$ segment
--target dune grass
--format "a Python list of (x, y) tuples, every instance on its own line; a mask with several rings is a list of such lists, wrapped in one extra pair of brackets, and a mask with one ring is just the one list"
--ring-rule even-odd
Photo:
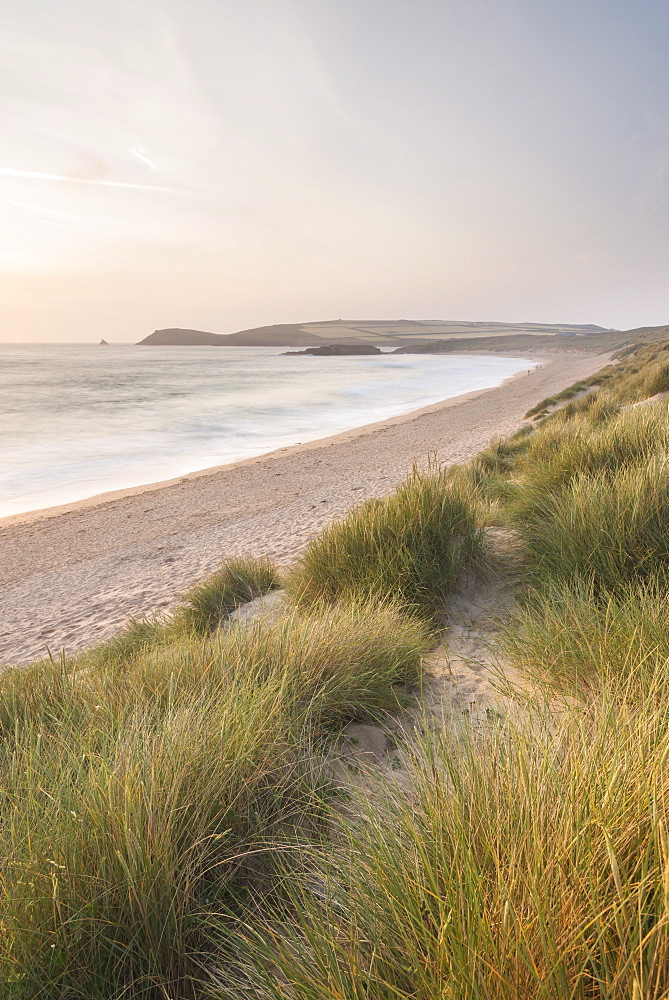
[(669, 391), (669, 364), (665, 361), (656, 361), (644, 371), (643, 378), (641, 382), (641, 398), (648, 398), (660, 393), (664, 393)]
[(520, 457), (526, 453), (531, 444), (530, 439), (533, 429), (529, 427), (524, 427), (510, 437), (494, 439), (489, 446), (477, 455), (468, 465), (476, 481), (481, 482), (484, 478), (500, 474), (508, 474), (514, 469)]
[[(427, 734), (409, 747), (411, 788), (386, 780), (381, 805), (355, 801), (360, 823), (347, 826), (341, 841), (315, 854), (304, 876), (287, 879), (287, 903), (237, 931), (246, 943), (236, 977), (221, 980), (212, 997), (252, 996), (257, 1000), (431, 1000), (436, 997), (452, 1000), (576, 1000), (666, 997), (669, 986), (669, 840), (667, 831), (669, 731), (665, 708), (643, 704), (638, 712), (623, 712), (603, 698), (586, 710), (573, 709), (558, 721), (540, 710), (525, 724), (473, 736), (471, 732)], [(311, 872), (317, 872), (323, 890), (315, 895)]]
[(642, 583), (621, 584), (612, 591), (596, 592), (593, 586), (579, 582), (560, 582), (530, 593), (504, 627), (502, 645), (505, 653), (513, 659), (523, 672), (540, 681), (543, 690), (588, 697), (592, 691), (607, 690), (636, 701), (641, 690), (645, 698), (654, 692), (656, 698), (666, 701), (669, 693), (669, 603), (667, 590), (652, 579)]
[(536, 429), (524, 428), (522, 433), (495, 443), (470, 463), (464, 473), (481, 496), (496, 500), (498, 519), (517, 530), (525, 544), (533, 585), (569, 579), (610, 591), (632, 579), (666, 578), (669, 555), (669, 416), (663, 402), (634, 410), (616, 404), (615, 397), (590, 397), (590, 406), (560, 411)]
[(582, 382), (574, 384), (555, 394), (542, 400), (530, 409), (525, 415), (525, 419), (527, 419), (547, 411), (551, 407), (560, 402), (571, 399), (587, 389), (587, 385)]
[(202, 634), (206, 633), (217, 627), (238, 607), (268, 593), (279, 586), (278, 572), (270, 560), (254, 558), (238, 558), (225, 561), (218, 571), (193, 587), (184, 595), (181, 606), (177, 613), (177, 622)]
[(212, 913), (234, 905), (244, 880), (266, 874), (291, 844), (291, 831), (312, 827), (320, 811), (314, 793), (327, 785), (310, 744), (319, 728), (366, 717), (399, 704), (398, 686), (418, 681), (421, 658), (431, 642), (425, 625), (390, 606), (367, 603), (297, 613), (273, 625), (234, 630), (203, 639), (196, 632), (137, 656), (85, 667), (85, 661), (46, 663), (26, 675), (16, 670), (0, 677), (0, 857), (0, 979), (12, 983), (16, 996), (111, 998), (120, 997), (195, 996), (207, 956), (206, 931)]
[[(526, 547), (525, 599), (503, 633), (503, 650), (545, 690), (547, 702), (526, 712), (522, 722), (492, 723), (487, 731), (427, 732), (404, 748), (409, 784), (375, 777), (384, 794), (352, 806), (360, 819), (314, 855), (305, 875), (292, 873), (272, 911), (238, 927), (231, 961), (237, 963), (237, 976), (219, 981), (213, 997), (249, 996), (259, 1000), (480, 1000), (517, 1000), (613, 1000), (623, 996), (660, 1000), (669, 996), (669, 797), (667, 550), (667, 416), (662, 409), (623, 411), (629, 402), (655, 394), (662, 379), (647, 366), (657, 360), (641, 349), (591, 382), (602, 388), (572, 401), (534, 428), (497, 443), (452, 477), (475, 496), (494, 497), (503, 518), (521, 534)], [(555, 693), (570, 695), (551, 710)], [(313, 892), (313, 872), (317, 873), (322, 891)]]
[(665, 357), (659, 357), (653, 352), (641, 358), (641, 363), (630, 367), (630, 375), (620, 393), (620, 400), (626, 403), (639, 402), (669, 390), (669, 362)]
[[(613, 459), (610, 468), (591, 473), (567, 469), (558, 462), (536, 470), (531, 480), (525, 483), (513, 509), (513, 518), (524, 541), (536, 581), (572, 579), (591, 584), (596, 588), (612, 590), (630, 580), (656, 577), (666, 580), (669, 563), (669, 463), (664, 456), (654, 456), (644, 462), (617, 466)], [(551, 491), (545, 483), (561, 478), (567, 479), (565, 485)]]
[(130, 662), (143, 656), (148, 650), (158, 647), (167, 647), (188, 635), (207, 635), (224, 624), (235, 609), (280, 587), (278, 569), (267, 559), (247, 558), (225, 560), (216, 572), (190, 588), (182, 597), (180, 604), (169, 614), (130, 620), (109, 638), (87, 652), (84, 658), (87, 667)]
[(438, 622), (445, 596), (451, 592), (462, 569), (480, 557), (482, 549), (482, 519), (473, 494), (467, 493), (442, 470), (433, 468), (424, 474), (416, 469), (387, 499), (368, 501), (326, 529), (310, 543), (287, 581), (288, 594), (299, 604), (306, 605), (343, 599), (389, 599)]
[[(669, 420), (665, 404), (626, 410), (629, 404), (667, 390), (666, 345), (638, 345), (600, 373), (557, 395), (566, 405), (487, 449), (465, 467), (416, 472), (387, 499), (366, 503), (316, 537), (287, 581), (289, 604), (281, 619), (219, 630), (233, 609), (276, 586), (276, 570), (262, 561), (235, 561), (190, 591), (173, 616), (133, 623), (94, 651), (0, 674), (0, 981), (8, 1000), (487, 1000), (666, 1000), (669, 994)], [(524, 545), (519, 604), (501, 632), (500, 648), (535, 684), (534, 704), (524, 704), (516, 720), (493, 718), (473, 732), (467, 724), (439, 733), (426, 720), (401, 743), (402, 775), (371, 771), (343, 791), (331, 765), (332, 737), (347, 720), (376, 720), (401, 707), (420, 674), (447, 596), (465, 568), (485, 558), (483, 527), (493, 512)]]
[[(522, 449), (516, 446), (502, 471), (507, 472), (517, 489), (519, 503), (531, 509), (534, 497), (554, 492), (579, 475), (606, 472), (613, 474), (625, 467), (665, 453), (669, 447), (669, 423), (665, 407), (655, 406), (633, 410), (621, 410), (610, 400), (589, 396), (590, 406), (575, 406), (574, 412), (561, 411), (526, 438)], [(503, 442), (501, 446), (508, 450), (510, 444)]]

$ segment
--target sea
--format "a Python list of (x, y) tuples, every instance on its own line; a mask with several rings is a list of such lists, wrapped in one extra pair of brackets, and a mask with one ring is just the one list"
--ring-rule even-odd
[(411, 411), (468, 392), (497, 386), (514, 374), (532, 369), (537, 362), (511, 357), (391, 354), (335, 357), (285, 356), (283, 348), (0, 345), (0, 517), (66, 504), (98, 494), (178, 477), (194, 471), (260, 455), (282, 447), (303, 443)]

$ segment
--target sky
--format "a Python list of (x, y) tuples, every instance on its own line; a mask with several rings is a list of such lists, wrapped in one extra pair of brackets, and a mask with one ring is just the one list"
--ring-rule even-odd
[(669, 323), (669, 2), (660, 0), (261, 0), (0, 0), (0, 340), (4, 342), (135, 342), (157, 328), (180, 326), (226, 333), (265, 324), (343, 318), (395, 318), (590, 323), (619, 329)]

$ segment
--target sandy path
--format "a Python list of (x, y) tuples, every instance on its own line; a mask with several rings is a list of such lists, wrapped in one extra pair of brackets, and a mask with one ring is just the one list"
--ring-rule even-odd
[[(464, 571), (444, 605), (444, 622), (447, 626), (441, 644), (426, 658), (422, 683), (415, 704), (387, 717), (382, 723), (349, 723), (340, 734), (333, 759), (335, 777), (346, 790), (355, 791), (369, 801), (382, 802), (387, 786), (378, 783), (379, 774), (409, 791), (411, 767), (403, 743), (428, 730), (468, 736), (486, 732), (502, 723), (521, 723), (529, 721), (528, 707), (537, 696), (543, 697), (502, 653), (498, 646), (500, 622), (508, 621), (516, 606), (519, 587), (522, 583), (522, 547), (515, 533), (500, 527), (488, 527), (486, 531), (486, 556), (481, 566)], [(261, 617), (275, 615), (281, 606), (280, 591), (271, 604), (266, 597), (246, 606), (245, 615)], [(354, 798), (352, 806), (344, 804), (339, 807), (340, 814), (347, 819), (359, 814), (359, 802)]]
[(130, 491), (116, 497), (73, 504), (56, 514), (50, 512), (0, 520), (0, 663), (22, 662), (44, 654), (45, 649), (75, 651), (109, 634), (129, 617), (153, 613), (170, 605), (192, 581), (212, 571), (222, 558), (243, 553), (264, 554), (284, 563), (292, 561), (313, 533), (355, 504), (370, 497), (385, 495), (405, 476), (413, 461), (436, 451), (440, 459), (450, 464), (468, 459), (488, 444), (491, 437), (511, 433), (521, 424), (524, 413), (539, 400), (600, 369), (609, 358), (552, 357), (544, 367), (495, 389), (445, 402), (413, 414), (205, 473), (198, 473), (167, 485)]

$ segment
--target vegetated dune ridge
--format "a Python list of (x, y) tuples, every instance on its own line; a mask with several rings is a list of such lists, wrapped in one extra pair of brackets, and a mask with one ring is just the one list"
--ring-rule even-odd
[(231, 560), (187, 593), (172, 617), (135, 623), (83, 656), (11, 670), (0, 676), (0, 927), (0, 973), (12, 996), (153, 1000), (389, 1000), (615, 1000), (665, 1000), (669, 990), (669, 611), (668, 342), (640, 349), (532, 406), (535, 418), (460, 466), (414, 471), (385, 498), (355, 509), (313, 538), (294, 568), (282, 578), (266, 559)]
[(152, 614), (171, 605), (192, 581), (211, 571), (222, 557), (253, 553), (289, 563), (313, 534), (353, 505), (370, 497), (387, 495), (408, 472), (413, 461), (434, 452), (446, 463), (462, 462), (476, 453), (496, 434), (510, 433), (521, 424), (525, 412), (541, 399), (600, 368), (603, 360), (564, 355), (500, 388), (446, 402), (435, 407), (304, 446), (299, 446), (217, 470), (205, 470), (159, 488), (144, 487), (65, 506), (64, 512), (37, 512), (0, 521), (0, 623), (0, 662), (22, 662), (50, 651), (75, 651), (110, 634), (130, 617)]

